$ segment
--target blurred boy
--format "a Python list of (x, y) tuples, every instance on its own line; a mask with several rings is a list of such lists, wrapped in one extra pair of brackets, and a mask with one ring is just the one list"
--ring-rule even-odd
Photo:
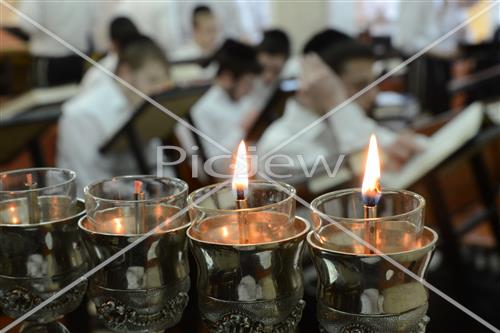
[[(328, 48), (338, 44), (344, 42), (352, 40), (352, 37), (340, 31), (331, 28), (327, 28), (318, 32), (310, 38), (308, 42), (304, 46), (302, 52), (304, 54), (306, 54), (314, 52), (318, 54), (322, 51)], [(300, 56), (293, 56), (287, 63), (283, 71), (282, 77), (287, 78), (295, 78), (299, 76), (301, 71), (301, 60)]]
[[(99, 150), (129, 119), (133, 112), (142, 102), (142, 98), (115, 80), (101, 81), (98, 85), (69, 101), (63, 105), (63, 113), (59, 125), (58, 150), (58, 166), (74, 170), (78, 175), (77, 182), (80, 189), (94, 180), (133, 172), (136, 167), (134, 162), (129, 158), (128, 154), (118, 155), (101, 155)], [(169, 78), (168, 63), (163, 51), (153, 41), (146, 37), (140, 37), (129, 44), (119, 52), (116, 75), (120, 78), (145, 94), (150, 95), (160, 91), (168, 87)]]
[(262, 42), (257, 46), (257, 55), (259, 63), (262, 67), (262, 71), (260, 77), (265, 85), (270, 85), (276, 82), (279, 78), (282, 70), (290, 55), (290, 41), (286, 33), (279, 29), (274, 29), (265, 31), (264, 30)]
[(258, 78), (255, 83), (251, 93), (248, 98), (253, 100), (248, 103), (253, 103), (255, 109), (260, 111), (264, 108), (276, 89), (284, 67), (290, 55), (290, 42), (288, 36), (284, 31), (277, 29), (264, 31), (262, 42), (257, 47), (257, 58), (262, 70)]
[[(258, 113), (253, 105), (243, 98), (252, 91), (255, 78), (260, 72), (261, 68), (258, 62), (255, 50), (250, 46), (228, 39), (213, 58), (218, 65), (218, 72), (214, 84), (200, 100), (193, 106), (191, 115), (195, 126), (231, 152), (235, 150), (240, 140), (245, 137), (248, 130), (253, 124)], [(208, 158), (227, 154), (209, 142), (203, 141), (203, 147)], [(228, 165), (218, 161), (219, 171), (225, 171)]]
[[(118, 62), (118, 54), (122, 48), (126, 46), (132, 40), (140, 37), (139, 31), (134, 23), (129, 18), (123, 17), (118, 17), (113, 19), (109, 27), (109, 50), (105, 57), (99, 61), (99, 64), (111, 72), (115, 72)], [(83, 91), (96, 85), (102, 80), (113, 80), (99, 68), (93, 66), (88, 69), (83, 78), (81, 84), (81, 89)]]
[(172, 51), (172, 60), (176, 61), (179, 60), (191, 60), (203, 58), (211, 56), (216, 49), (219, 38), (219, 29), (217, 20), (213, 12), (208, 6), (201, 5), (194, 8), (191, 21), (192, 27), (192, 40), (188, 43)]
[[(299, 92), (287, 102), (284, 116), (269, 127), (259, 142), (259, 154), (266, 154), (279, 144), (292, 136), (374, 81), (373, 67), (374, 57), (369, 47), (354, 41), (340, 43), (320, 52), (319, 56), (314, 53), (306, 54), (303, 64)], [(301, 155), (308, 166), (312, 165), (318, 156), (323, 156), (328, 160), (336, 159), (337, 155), (341, 153), (348, 154), (364, 148), (368, 143), (370, 134), (375, 133), (389, 160), (389, 168), (397, 169), (421, 149), (412, 134), (398, 134), (378, 125), (365, 114), (373, 105), (377, 90), (374, 88), (338, 110), (333, 115), (301, 135), (294, 141), (274, 153), (289, 156), (297, 162), (297, 155)]]
[[(20, 28), (30, 36), (29, 46), (30, 52), (33, 57), (33, 79), (35, 86), (41, 87), (54, 86), (81, 81), (84, 69), (84, 60), (58, 41), (26, 20), (19, 20)], [(90, 31), (91, 21), (90, 5), (85, 2), (73, 2), (19, 1), (19, 10), (36, 22), (82, 52), (89, 52), (88, 35)]]

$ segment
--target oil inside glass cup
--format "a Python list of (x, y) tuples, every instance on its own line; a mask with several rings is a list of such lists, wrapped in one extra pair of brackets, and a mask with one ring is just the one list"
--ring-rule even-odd
[(383, 221), (373, 222), (368, 230), (363, 223), (340, 223), (327, 225), (316, 231), (315, 236), (320, 245), (326, 249), (353, 254), (364, 254), (369, 253), (371, 249), (366, 247), (362, 241), (368, 242), (373, 247), (383, 253), (394, 253), (403, 252), (415, 249), (419, 247), (419, 235), (421, 234), (414, 224), (406, 221)]
[(187, 213), (179, 214), (181, 208), (162, 203), (153, 203), (144, 205), (142, 219), (141, 223), (144, 223), (142, 230), (137, 230), (137, 220), (136, 207), (132, 206), (116, 207), (106, 209), (95, 213), (93, 218), (88, 217), (88, 221), (86, 227), (95, 232), (118, 235), (122, 234), (124, 235), (143, 234), (153, 229), (157, 232), (164, 232), (181, 227), (189, 223)]
[[(210, 217), (200, 222), (198, 228), (191, 230), (191, 236), (199, 240), (213, 243), (224, 244), (241, 245), (270, 243), (290, 238), (296, 235), (298, 231), (289, 221), (289, 217), (287, 214), (262, 211), (264, 212), (249, 212), (246, 214), (230, 214)], [(241, 242), (240, 236), (242, 224), (240, 219), (245, 219), (246, 235), (246, 242)]]
[[(78, 210), (72, 197), (61, 195), (55, 195), (53, 196), (41, 196), (37, 198), (36, 209), (39, 211), (40, 217), (39, 223), (43, 223), (61, 220), (76, 214)], [(29, 205), (32, 204), (27, 198), (18, 198), (0, 202), (0, 224), (11, 224), (15, 225), (20, 224), (29, 224), (30, 216), (30, 209)]]

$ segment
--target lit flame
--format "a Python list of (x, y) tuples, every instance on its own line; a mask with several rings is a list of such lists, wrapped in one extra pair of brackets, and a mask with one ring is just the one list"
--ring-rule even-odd
[(226, 238), (229, 236), (229, 232), (227, 226), (224, 226), (222, 229), (222, 236)]
[(372, 134), (370, 140), (367, 158), (366, 163), (365, 172), (362, 185), (362, 190), (363, 200), (365, 204), (369, 206), (373, 206), (377, 205), (381, 195), (381, 191), (380, 180), (381, 176), (380, 167), (380, 162), (378, 150), (376, 137)]
[(19, 220), (17, 216), (15, 215), (16, 207), (12, 205), (12, 206), (9, 207), (9, 210), (11, 214), (12, 215), (14, 215), (14, 216), (12, 216), (12, 221), (13, 224), (19, 224)]
[(113, 219), (114, 223), (114, 232), (117, 234), (121, 234), (123, 231), (123, 226), (122, 222), (120, 218), (115, 218)]
[(238, 148), (236, 156), (234, 172), (232, 183), (232, 187), (239, 195), (248, 189), (248, 168), (246, 148), (244, 141), (241, 141)]

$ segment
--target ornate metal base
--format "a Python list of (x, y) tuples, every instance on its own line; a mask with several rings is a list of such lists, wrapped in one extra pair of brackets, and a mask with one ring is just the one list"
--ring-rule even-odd
[(116, 290), (108, 289), (96, 286), (91, 286), (90, 293), (96, 306), (98, 316), (107, 328), (117, 332), (147, 332), (162, 331), (177, 324), (181, 319), (183, 311), (187, 304), (189, 298), (187, 293), (189, 289), (190, 283), (189, 278), (175, 286), (168, 286), (161, 288), (141, 290)]
[(36, 323), (28, 322), (24, 324), (23, 324), (19, 332), (20, 333), (70, 333), (70, 332), (64, 325), (59, 322), (55, 322), (44, 324), (40, 323)]
[[(212, 312), (203, 314), (203, 319), (212, 333), (288, 333), (295, 332), (297, 326), (300, 321), (305, 304), (303, 300), (293, 301), (290, 297), (281, 301), (264, 301), (251, 303), (231, 302), (226, 302), (212, 299), (205, 304), (211, 307)], [(221, 312), (213, 312), (214, 308), (219, 308)]]
[(321, 328), (321, 332), (326, 333), (384, 333), (388, 332), (415, 333), (425, 333), (427, 323), (430, 321), (426, 314), (428, 303), (422, 306), (404, 313), (395, 315), (368, 315), (352, 314), (343, 312), (318, 304), (318, 318)]
[[(0, 306), (6, 314), (11, 317), (16, 318), (24, 314), (54, 294), (54, 291), (47, 292), (35, 291), (37, 287), (49, 285), (51, 281), (55, 281), (57, 279), (37, 279), (41, 281), (24, 279), (24, 281), (20, 279), (6, 278), (0, 276)], [(87, 282), (83, 282), (78, 285), (52, 302), (29, 318), (37, 322), (50, 322), (55, 320), (65, 313), (73, 311), (80, 303), (86, 291), (87, 286)], [(20, 282), (25, 282), (22, 287)]]

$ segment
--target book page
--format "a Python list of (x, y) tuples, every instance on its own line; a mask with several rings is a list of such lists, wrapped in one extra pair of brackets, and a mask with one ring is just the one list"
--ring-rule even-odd
[(382, 171), (382, 184), (385, 186), (398, 189), (403, 189), (413, 184), (455, 152), (478, 133), (483, 119), (483, 104), (476, 102), (469, 106), (429, 138), (426, 149), (421, 153), (412, 159), (400, 170), (396, 172), (392, 172)]
[(0, 119), (5, 120), (36, 107), (50, 104), (61, 103), (76, 95), (79, 90), (79, 86), (76, 84), (69, 84), (61, 86), (49, 88), (40, 88), (34, 89), (4, 104), (0, 109)]

